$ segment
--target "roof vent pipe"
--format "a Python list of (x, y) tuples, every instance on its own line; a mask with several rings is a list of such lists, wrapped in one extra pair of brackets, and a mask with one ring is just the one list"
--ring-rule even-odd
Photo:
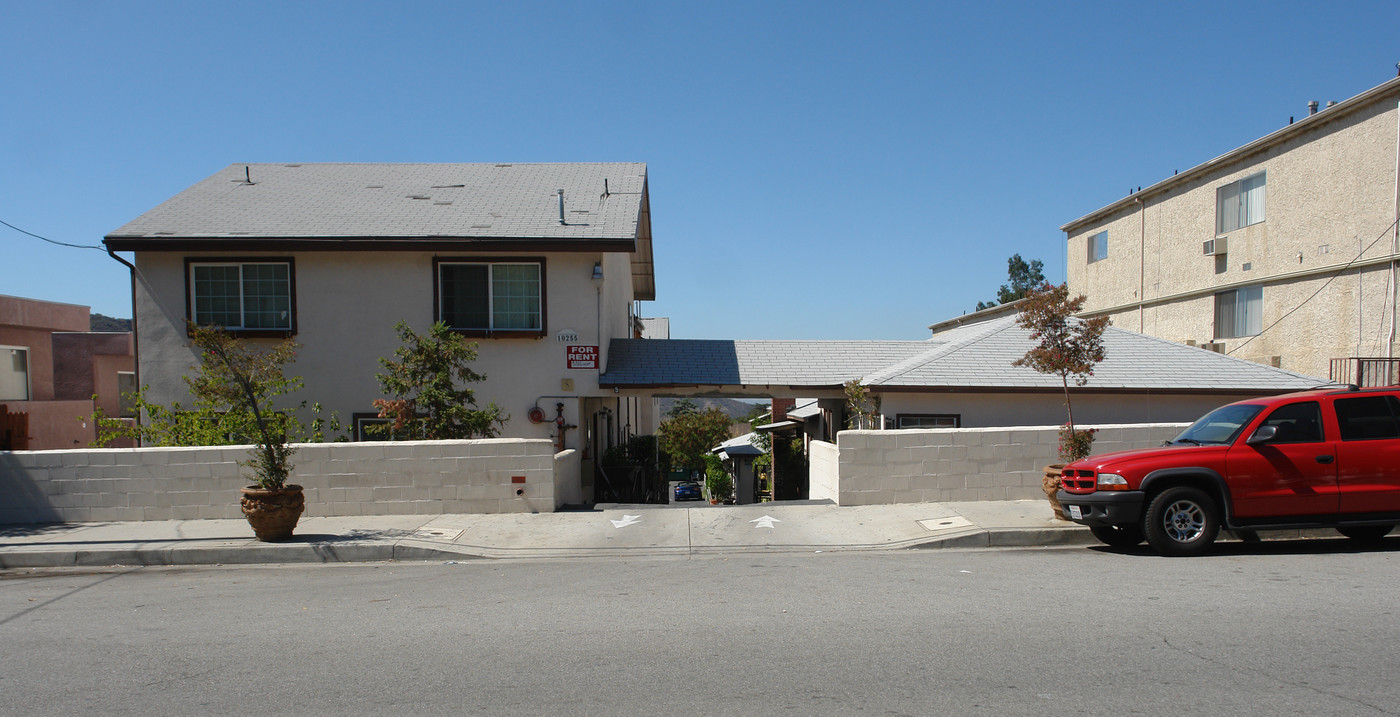
[(1334, 106), (1339, 103), (1335, 100), (1329, 100), (1327, 103), (1326, 108), (1330, 108)]
[(1318, 111), (1319, 103), (1317, 100), (1307, 102), (1310, 116), (1314, 114)]
[(565, 216), (564, 191), (562, 188), (557, 189), (559, 212), (559, 223), (562, 225), (566, 225)]

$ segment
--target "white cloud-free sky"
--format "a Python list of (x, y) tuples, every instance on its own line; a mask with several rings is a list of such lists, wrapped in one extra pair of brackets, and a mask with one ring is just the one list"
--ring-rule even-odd
[[(914, 339), (927, 337), (926, 325), (971, 310), (1006, 281), (1007, 256), (1043, 260), (1049, 280), (1064, 281), (1065, 239), (1057, 227), (1141, 188), (1263, 136), (1306, 114), (1308, 100), (1343, 100), (1396, 76), (1400, 2), (1023, 3), (865, 2), (46, 2), (0, 1), (0, 221), (57, 241), (87, 245), (195, 182), (234, 162), (492, 162), (643, 161), (649, 165), (659, 300), (642, 304), (643, 315), (670, 317), (675, 338)], [(0, 294), (84, 304), (107, 315), (131, 316), (128, 270), (100, 251), (57, 247), (0, 225)]]

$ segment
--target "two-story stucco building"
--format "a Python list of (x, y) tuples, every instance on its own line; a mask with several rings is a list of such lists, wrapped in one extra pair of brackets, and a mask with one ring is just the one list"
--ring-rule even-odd
[[(1067, 279), (1072, 292), (1087, 294), (1086, 315), (1110, 315), (1115, 326), (1315, 376), (1343, 381), (1360, 381), (1354, 370), (1356, 358), (1392, 359), (1396, 349), (1397, 262), (1400, 258), (1398, 162), (1400, 158), (1400, 82), (1399, 77), (1345, 101), (1322, 108), (1258, 140), (1175, 175), (1062, 226), (1068, 241)], [(1377, 361), (1376, 368), (1394, 373), (1393, 362)]]
[(637, 163), (475, 164), (287, 164), (231, 164), (109, 234), (104, 241), (112, 251), (133, 252), (139, 380), (155, 403), (190, 402), (181, 378), (198, 362), (187, 336), (187, 322), (224, 325), (233, 334), (257, 340), (290, 337), (302, 346), (290, 371), (304, 379), (303, 398), (338, 413), (357, 437), (365, 424), (377, 420), (373, 400), (384, 397), (376, 379), (380, 357), (391, 357), (400, 343), (393, 327), (401, 319), (420, 332), (439, 319), (480, 345), (474, 369), (488, 378), (474, 387), (480, 405), (494, 401), (511, 416), (503, 437), (552, 438), (560, 448), (582, 448), (586, 459), (632, 433), (652, 433), (655, 420), (653, 401), (619, 396), (597, 385), (612, 338), (637, 336), (634, 302), (655, 299), (646, 164)]

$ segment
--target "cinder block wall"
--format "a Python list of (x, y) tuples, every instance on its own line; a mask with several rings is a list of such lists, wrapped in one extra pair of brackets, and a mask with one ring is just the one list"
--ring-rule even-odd
[[(555, 457), (552, 443), (545, 439), (493, 439), (466, 441), (376, 442), (299, 445), (293, 457), (293, 482), (305, 486), (307, 516), (527, 512), (552, 512), (555, 508)], [(228, 447), (97, 449), (0, 453), (0, 524), (66, 522), (240, 518), (239, 489), (248, 484), (237, 462), (249, 459), (249, 446)]]
[(809, 443), (809, 498), (815, 500), (829, 499), (839, 504), (840, 475), (839, 470), (839, 450), (836, 444), (823, 441), (814, 440)]
[[(834, 498), (839, 505), (863, 505), (928, 502), (1035, 499), (1045, 497), (1040, 486), (1044, 467), (1058, 462), (1058, 426), (1040, 427), (934, 429), (885, 431), (843, 431), (837, 434), (837, 450), (839, 454), (838, 483)], [(1156, 446), (1178, 434), (1187, 424), (1179, 423), (1078, 426), (1097, 429), (1092, 454)], [(814, 451), (812, 497), (816, 497), (816, 460)]]

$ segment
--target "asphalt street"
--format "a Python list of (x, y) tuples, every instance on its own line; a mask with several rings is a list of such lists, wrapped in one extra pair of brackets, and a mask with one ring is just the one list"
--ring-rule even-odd
[(1362, 552), (1342, 539), (1227, 544), (1210, 557), (1183, 560), (1090, 547), (836, 553), (786, 553), (327, 565), (12, 570), (0, 572), (1, 714), (680, 714), (1367, 715), (1398, 711), (1400, 537), (1380, 549)]

